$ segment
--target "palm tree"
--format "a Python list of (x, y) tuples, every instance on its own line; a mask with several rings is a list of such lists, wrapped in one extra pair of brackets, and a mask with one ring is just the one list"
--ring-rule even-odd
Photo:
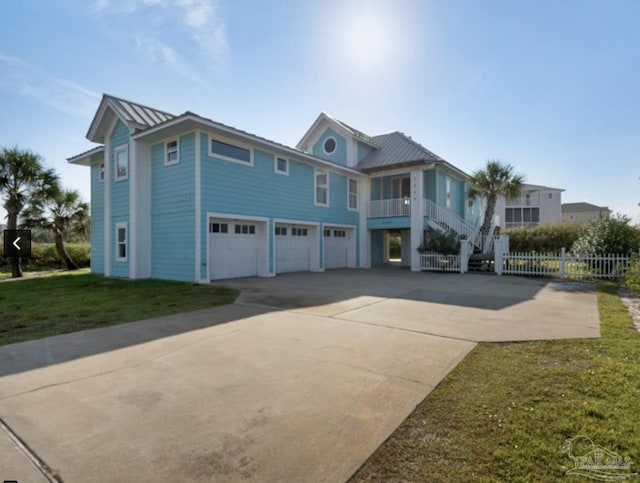
[[(57, 176), (53, 169), (45, 169), (39, 156), (28, 150), (22, 150), (17, 147), (11, 148), (1, 147), (0, 152), (0, 195), (3, 195), (3, 205), (7, 213), (7, 229), (12, 230), (17, 228), (20, 215), (26, 205), (34, 199), (46, 197), (51, 193), (52, 188), (57, 182)], [(9, 258), (13, 278), (22, 277), (21, 258)]]
[(57, 182), (49, 196), (35, 197), (23, 214), (24, 221), (23, 226), (28, 227), (39, 227), (47, 229), (53, 232), (56, 250), (60, 259), (70, 271), (78, 267), (66, 250), (64, 242), (67, 232), (84, 223), (88, 217), (89, 205), (82, 200), (78, 191), (62, 189)]
[(485, 168), (472, 173), (468, 195), (472, 200), (478, 197), (482, 197), (486, 199), (486, 206), (484, 220), (481, 229), (481, 233), (486, 236), (490, 231), (495, 209), (496, 202), (499, 196), (503, 196), (506, 198), (513, 198), (519, 195), (524, 180), (524, 176), (514, 174), (513, 167), (509, 164), (504, 164), (498, 160), (488, 160)]

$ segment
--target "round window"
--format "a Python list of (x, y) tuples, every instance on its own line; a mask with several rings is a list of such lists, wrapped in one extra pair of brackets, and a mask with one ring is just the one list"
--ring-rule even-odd
[(323, 148), (325, 153), (327, 154), (331, 154), (335, 151), (336, 147), (336, 142), (335, 138), (331, 137), (329, 137), (324, 141)]

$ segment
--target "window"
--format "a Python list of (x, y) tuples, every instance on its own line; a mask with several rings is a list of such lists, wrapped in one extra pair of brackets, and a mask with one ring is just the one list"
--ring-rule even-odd
[(448, 176), (445, 178), (446, 206), (447, 208), (451, 208), (452, 201), (451, 180)]
[(165, 144), (165, 160), (164, 165), (171, 165), (179, 163), (179, 150), (178, 139), (170, 141)]
[(324, 229), (324, 237), (331, 237), (331, 230), (329, 229)]
[(553, 197), (553, 193), (548, 193), (548, 199), (552, 199)]
[(531, 203), (531, 197), (530, 193), (526, 193), (525, 196), (525, 205), (529, 206)]
[(346, 231), (344, 230), (334, 230), (333, 232), (333, 236), (337, 238), (345, 238), (346, 236)]
[(289, 163), (287, 159), (281, 158), (276, 156), (275, 161), (275, 172), (281, 174), (288, 175), (289, 171)]
[(123, 180), (128, 178), (128, 147), (129, 146), (126, 145), (115, 148), (114, 153), (115, 163), (116, 167), (115, 172), (115, 181)]
[(348, 181), (348, 208), (351, 210), (357, 210), (358, 206), (358, 181), (350, 178)]
[(105, 178), (105, 167), (104, 163), (100, 163), (99, 165), (98, 172), (99, 182), (103, 182)]
[(326, 138), (323, 144), (323, 150), (325, 154), (330, 155), (334, 153), (336, 149), (337, 145), (336, 139), (333, 137), (329, 137), (327, 138)]
[(292, 236), (308, 236), (308, 229), (306, 228), (298, 228), (294, 227), (293, 229), (292, 227)]
[(238, 234), (251, 234), (251, 235), (255, 234), (255, 225), (251, 225), (237, 224), (235, 226), (235, 233)]
[(285, 227), (276, 226), (275, 229), (275, 235), (280, 236), (286, 236), (287, 234), (287, 228)]
[(213, 222), (208, 226), (210, 227), (209, 231), (212, 233), (228, 233), (228, 224), (224, 223), (217, 223)]
[(320, 170), (315, 170), (315, 204), (317, 205), (328, 206), (329, 204), (328, 194), (329, 186), (329, 176), (327, 172)]
[(127, 261), (127, 244), (128, 240), (127, 225), (126, 223), (116, 223), (116, 261)]
[(252, 151), (246, 148), (211, 139), (209, 156), (217, 157), (235, 162), (252, 165), (253, 163)]

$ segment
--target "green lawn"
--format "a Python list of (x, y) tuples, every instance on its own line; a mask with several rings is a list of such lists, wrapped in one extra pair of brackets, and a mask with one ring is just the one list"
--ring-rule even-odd
[(153, 280), (132, 281), (106, 278), (80, 271), (76, 272), (61, 272), (50, 276), (0, 281), (0, 345), (8, 344), (60, 334), (101, 327), (232, 303), (238, 295), (238, 290), (222, 287)]
[(631, 471), (640, 473), (640, 335), (633, 330), (630, 317), (616, 294), (616, 285), (601, 282), (597, 295), (601, 320), (602, 339), (479, 344), (429, 395), (353, 477), (351, 482), (370, 481), (462, 482), (475, 481), (583, 481), (564, 475), (573, 465), (567, 455), (562, 453), (563, 442), (568, 438), (586, 434), (595, 443), (633, 460)]

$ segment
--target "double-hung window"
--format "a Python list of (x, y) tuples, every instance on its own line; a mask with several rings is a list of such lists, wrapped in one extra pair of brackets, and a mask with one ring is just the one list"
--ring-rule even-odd
[(329, 172), (321, 170), (315, 170), (315, 204), (322, 206), (329, 206)]
[(127, 261), (127, 254), (128, 234), (127, 223), (116, 223), (116, 261), (120, 261), (123, 262)]
[(348, 180), (348, 209), (353, 210), (358, 210), (358, 180), (350, 178)]

